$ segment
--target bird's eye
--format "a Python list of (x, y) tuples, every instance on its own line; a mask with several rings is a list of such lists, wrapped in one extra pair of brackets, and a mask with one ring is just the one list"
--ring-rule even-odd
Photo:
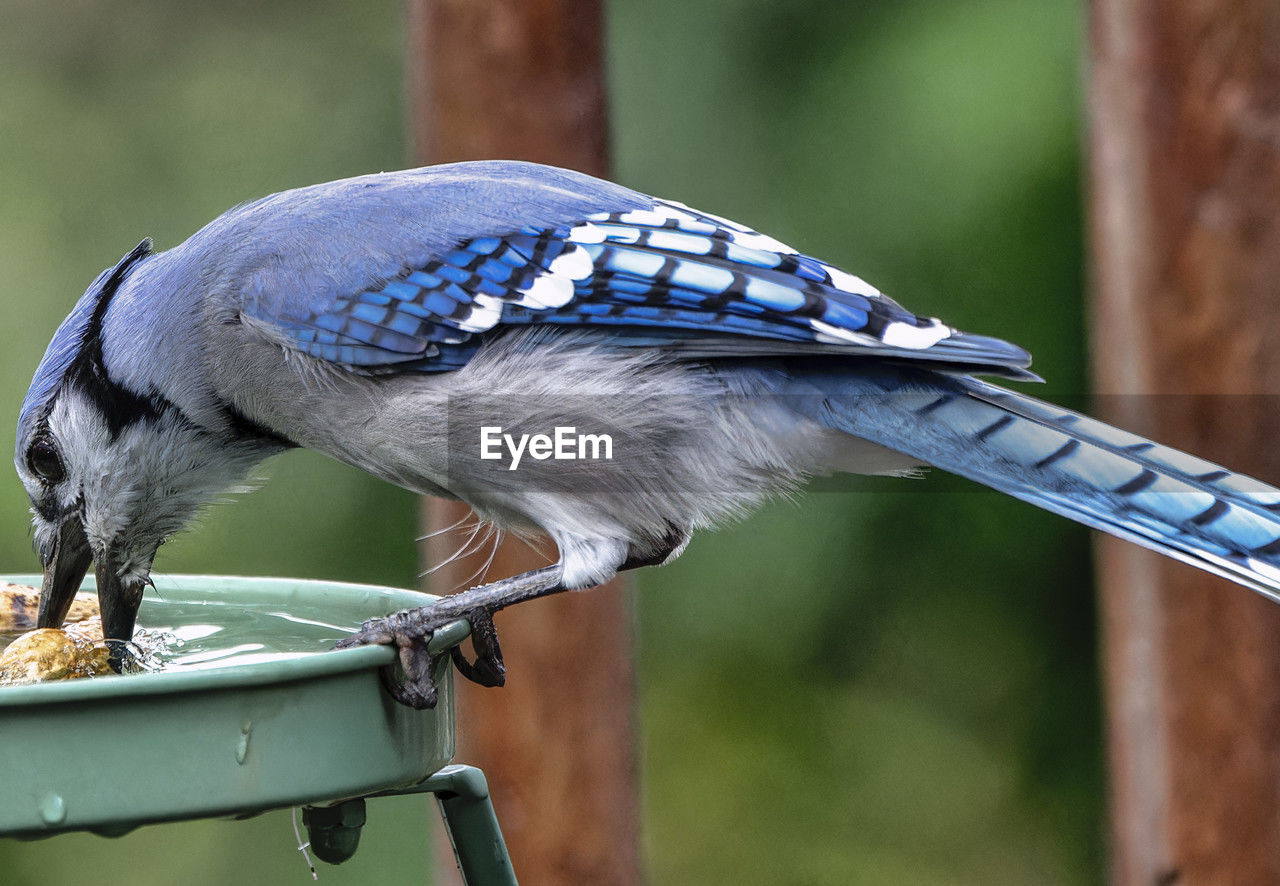
[(44, 482), (51, 485), (61, 482), (66, 476), (65, 468), (61, 458), (56, 448), (51, 441), (46, 438), (39, 438), (32, 443), (27, 453), (27, 462), (31, 471)]

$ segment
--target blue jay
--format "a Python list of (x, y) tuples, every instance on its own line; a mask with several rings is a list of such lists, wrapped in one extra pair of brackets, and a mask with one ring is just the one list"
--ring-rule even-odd
[(559, 548), (558, 564), (447, 597), (434, 606), (373, 620), (347, 641), (396, 644), (405, 676), (394, 694), (415, 707), (435, 703), (427, 637), (444, 623), (467, 616), (475, 632), (476, 662), (454, 658), (467, 677), (494, 685), (504, 676), (491, 613), (521, 600), (602, 583), (623, 569), (669, 562), (684, 549), (694, 529), (715, 526), (823, 472), (898, 474), (931, 464), (1280, 598), (1280, 490), (978, 378), (1034, 379), (1024, 349), (914, 315), (859, 278), (734, 222), (574, 172), (519, 162), (474, 162), (359, 177), (283, 192), (234, 208), (167, 252), (154, 253), (148, 239), (97, 278), (56, 332), (20, 409), (14, 463), (33, 505), (36, 547), (45, 570), (38, 624), (58, 625), (92, 561), (107, 638), (127, 642), (157, 549), (212, 495), (239, 481), (262, 459), (293, 447), (313, 448), (415, 492), (462, 499), (483, 519), (518, 533), (543, 533)]

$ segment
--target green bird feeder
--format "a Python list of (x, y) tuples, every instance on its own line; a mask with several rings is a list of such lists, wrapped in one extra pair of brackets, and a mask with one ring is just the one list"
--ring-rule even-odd
[[(172, 633), (176, 647), (169, 666), (159, 672), (0, 687), (0, 836), (40, 838), (74, 830), (116, 836), (143, 825), (209, 817), (243, 817), (278, 808), (302, 806), (313, 851), (322, 860), (337, 864), (356, 852), (367, 798), (419, 792), (436, 793), (467, 883), (516, 883), (481, 771), (449, 764), (455, 751), (453, 687), (447, 654), (438, 665), (439, 704), (431, 711), (415, 711), (394, 701), (383, 689), (381, 670), (395, 663), (395, 651), (382, 645), (332, 651), (331, 644), (371, 617), (430, 603), (429, 594), (373, 586), (273, 578), (169, 575), (145, 595), (138, 626)], [(466, 638), (470, 627), (460, 620), (435, 634), (428, 648), (443, 653)], [(19, 584), (39, 584), (38, 575), (4, 576)]]

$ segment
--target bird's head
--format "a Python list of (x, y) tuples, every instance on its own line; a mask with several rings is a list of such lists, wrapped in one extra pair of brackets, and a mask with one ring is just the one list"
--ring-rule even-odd
[(165, 378), (139, 387), (136, 361), (146, 359), (153, 329), (130, 329), (128, 334), (137, 338), (128, 349), (104, 347), (104, 316), (122, 282), (150, 252), (146, 240), (114, 267), (100, 275), (58, 330), (38, 368), (20, 414), (14, 464), (32, 503), (36, 548), (45, 570), (37, 624), (43, 628), (60, 625), (92, 561), (95, 566), (104, 633), (109, 640), (129, 640), (156, 552), (166, 539), (184, 526), (203, 502), (241, 476), (262, 456), (215, 427), (196, 422), (167, 396)]

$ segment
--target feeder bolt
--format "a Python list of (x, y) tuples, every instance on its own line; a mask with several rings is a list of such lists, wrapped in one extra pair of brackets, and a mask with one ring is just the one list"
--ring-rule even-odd
[(366, 806), (363, 797), (331, 806), (303, 806), (303, 823), (307, 830), (311, 848), (317, 858), (327, 863), (336, 865), (349, 860), (358, 848), (362, 828), (366, 821)]

